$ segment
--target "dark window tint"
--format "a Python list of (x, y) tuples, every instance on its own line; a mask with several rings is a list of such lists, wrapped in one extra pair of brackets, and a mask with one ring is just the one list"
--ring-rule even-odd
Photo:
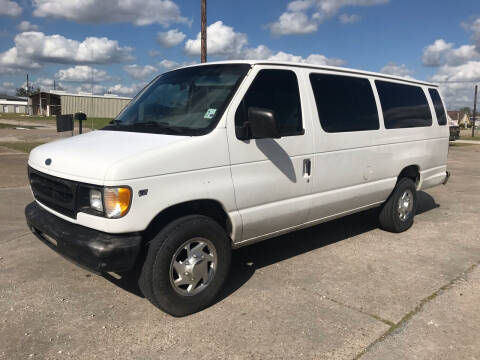
[(378, 113), (371, 84), (368, 79), (336, 75), (316, 74), (310, 74), (310, 79), (314, 94), (321, 125), (326, 132), (343, 132), (372, 130), (379, 129), (379, 124)]
[(447, 118), (445, 110), (439, 93), (436, 89), (429, 89), (429, 93), (431, 97), (435, 110), (437, 118), (438, 124), (441, 125), (446, 125), (447, 123)]
[(376, 80), (375, 82), (379, 95), (384, 117), (385, 127), (388, 129), (418, 127), (432, 126), (432, 117), (426, 97), (422, 88), (415, 86)]
[(265, 108), (273, 111), (281, 134), (283, 136), (303, 134), (300, 98), (297, 78), (294, 72), (285, 70), (261, 70), (258, 74), (250, 87), (236, 112), (235, 121), (237, 127), (242, 127), (245, 121), (247, 121), (248, 108), (253, 107)]

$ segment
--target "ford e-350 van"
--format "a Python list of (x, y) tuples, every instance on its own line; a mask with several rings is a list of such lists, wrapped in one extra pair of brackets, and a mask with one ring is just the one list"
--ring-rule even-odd
[(175, 316), (182, 316), (199, 310), (212, 303), (227, 278), (232, 249), (370, 208), (379, 207), (379, 223), (384, 230), (403, 232), (412, 225), (417, 207), (416, 192), (448, 181), (447, 162), (449, 131), (444, 105), (436, 85), (414, 80), (341, 68), (289, 63), (253, 61), (230, 61), (190, 66), (162, 74), (144, 88), (108, 126), (100, 130), (39, 146), (31, 152), (28, 163), (28, 173), (35, 201), (26, 207), (26, 219), (33, 233), (46, 244), (68, 258), (98, 273), (108, 272), (127, 273), (140, 265), (139, 287), (154, 305)]

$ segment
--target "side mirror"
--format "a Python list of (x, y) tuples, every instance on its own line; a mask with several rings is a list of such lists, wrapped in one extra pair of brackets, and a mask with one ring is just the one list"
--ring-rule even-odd
[(249, 107), (248, 110), (248, 123), (252, 137), (257, 139), (268, 138), (281, 138), (280, 133), (275, 119), (275, 115), (273, 111), (269, 109), (253, 107)]

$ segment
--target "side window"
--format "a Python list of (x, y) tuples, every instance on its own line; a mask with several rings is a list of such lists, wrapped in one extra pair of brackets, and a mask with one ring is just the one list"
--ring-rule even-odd
[(385, 127), (389, 129), (419, 127), (427, 127), (432, 125), (432, 117), (424, 91), (421, 87), (377, 80), (375, 82), (379, 95), (384, 117)]
[(445, 110), (439, 93), (436, 89), (429, 89), (429, 93), (431, 97), (435, 110), (437, 118), (438, 124), (441, 125), (446, 125), (447, 123), (447, 118)]
[(314, 94), (319, 118), (322, 128), (329, 133), (374, 130), (379, 129), (379, 118), (372, 87), (368, 79), (337, 75), (310, 73), (310, 80)]
[(280, 131), (281, 136), (299, 135), (303, 134), (301, 107), (298, 83), (296, 75), (293, 71), (285, 70), (260, 70), (244, 97), (237, 110), (235, 116), (235, 123), (237, 130), (242, 127), (247, 120), (248, 109), (251, 107), (265, 108), (273, 111)]

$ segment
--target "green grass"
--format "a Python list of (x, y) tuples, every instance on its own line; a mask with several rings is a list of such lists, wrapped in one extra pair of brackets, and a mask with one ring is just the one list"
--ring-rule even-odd
[(0, 142), (0, 146), (6, 147), (10, 149), (28, 153), (34, 148), (37, 146), (44, 144), (43, 142)]
[[(29, 121), (34, 122), (38, 121), (40, 123), (56, 124), (56, 117), (54, 116), (47, 117), (43, 116), (30, 116), (12, 113), (0, 113), (0, 119), (19, 120)], [(113, 118), (102, 118), (92, 117), (83, 122), (83, 127), (89, 129), (93, 128), (94, 129), (100, 129), (107, 125)], [(74, 125), (77, 130), (79, 125), (78, 121), (74, 120)], [(91, 126), (93, 121), (93, 127)], [(22, 127), (27, 127), (26, 125)]]
[(52, 116), (48, 117), (42, 116), (32, 116), (13, 113), (0, 113), (0, 119), (18, 120), (33, 121), (56, 122), (56, 118)]
[[(87, 120), (83, 122), (83, 127), (86, 128), (92, 128), (92, 121), (93, 123), (93, 129), (100, 129), (106, 126), (112, 119), (110, 118), (87, 118)], [(78, 128), (78, 121), (75, 121), (75, 128)]]

